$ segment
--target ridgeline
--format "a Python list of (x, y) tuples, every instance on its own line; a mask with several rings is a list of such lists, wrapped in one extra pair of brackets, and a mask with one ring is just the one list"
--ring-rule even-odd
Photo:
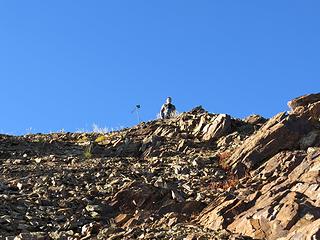
[(204, 239), (266, 239), (299, 240), (320, 239), (320, 94), (309, 94), (288, 102), (291, 112), (282, 112), (268, 120), (256, 114), (244, 119), (236, 119), (226, 114), (212, 114), (199, 107), (171, 119), (142, 123), (132, 128), (106, 134), (92, 133), (69, 133), (35, 134), (20, 136), (0, 135), (0, 159), (1, 165), (0, 188), (0, 239), (185, 239), (189, 240)]

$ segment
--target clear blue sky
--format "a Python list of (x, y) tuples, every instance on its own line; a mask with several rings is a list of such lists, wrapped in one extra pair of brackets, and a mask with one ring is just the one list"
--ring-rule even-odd
[(185, 111), (202, 104), (209, 112), (226, 113), (236, 117), (242, 117), (254, 113), (269, 117), (281, 111), (287, 110), (286, 102), (292, 98), (303, 94), (320, 91), (320, 0), (270, 0), (266, 1), (246, 0), (237, 1), (199, 0), (163, 0), (159, 1), (143, 0), (84, 1), (58, 0), (53, 1), (33, 0), (23, 1), (9, 0), (0, 2), (0, 58), (1, 108), (0, 129), (1, 133), (24, 134), (32, 128), (32, 132), (48, 132), (63, 129), (67, 131), (90, 130), (94, 122), (101, 127), (116, 128), (122, 126), (132, 126), (138, 121), (131, 111), (137, 103), (142, 105), (141, 116), (144, 121), (154, 119), (166, 97), (171, 95), (179, 111)]

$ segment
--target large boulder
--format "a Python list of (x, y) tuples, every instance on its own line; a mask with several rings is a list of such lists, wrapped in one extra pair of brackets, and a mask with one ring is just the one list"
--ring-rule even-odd
[(266, 119), (263, 117), (259, 115), (255, 114), (254, 114), (252, 115), (251, 115), (245, 118), (243, 121), (249, 124), (256, 125), (261, 125), (265, 123), (266, 121), (267, 123), (267, 119)]
[(162, 206), (162, 202), (168, 199), (171, 199), (171, 192), (167, 189), (161, 188), (157, 188), (149, 184), (142, 183), (138, 182), (133, 182), (127, 185), (123, 189), (116, 193), (112, 200), (112, 204), (111, 205), (115, 208), (125, 212), (126, 213), (134, 212), (137, 208), (141, 208), (150, 210), (151, 209), (158, 208)]
[(231, 118), (229, 115), (225, 114), (221, 114), (214, 116), (210, 122), (205, 126), (204, 127), (202, 131), (204, 135), (203, 136), (203, 140), (207, 141), (211, 140), (215, 140), (221, 137), (230, 133), (231, 127)]
[(312, 146), (316, 146), (319, 139), (319, 131), (316, 129), (320, 127), (320, 94), (310, 94), (294, 99), (288, 103), (292, 110), (288, 115), (286, 112), (279, 113), (264, 124), (256, 133), (246, 140), (240, 148), (239, 147), (225, 163), (231, 167), (242, 177), (246, 171), (255, 169), (261, 165), (261, 163), (272, 157), (279, 152), (283, 150), (306, 149)]
[(299, 118), (303, 118), (309, 120), (314, 126), (319, 127), (320, 123), (320, 93), (318, 94), (311, 94), (302, 96), (292, 100), (292, 101), (288, 102), (288, 106), (292, 109), (291, 110), (290, 114), (293, 114), (299, 117)]
[(259, 167), (261, 163), (281, 151), (286, 150), (295, 149), (298, 145), (299, 139), (311, 130), (311, 126), (307, 120), (298, 118), (294, 115), (288, 115), (283, 112), (270, 119), (262, 128), (244, 142), (242, 146), (237, 149), (227, 161), (227, 164), (239, 172), (243, 172), (243, 167), (250, 170)]
[(294, 111), (299, 107), (304, 107), (309, 105), (310, 104), (320, 101), (320, 93), (316, 93), (318, 94), (310, 94), (301, 96), (292, 100), (288, 102), (288, 106), (290, 107), (292, 111)]

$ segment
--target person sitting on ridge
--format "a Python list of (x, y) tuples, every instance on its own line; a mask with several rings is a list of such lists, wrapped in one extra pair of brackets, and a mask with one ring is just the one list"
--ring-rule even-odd
[(162, 105), (160, 113), (161, 119), (168, 119), (175, 116), (176, 112), (176, 107), (171, 103), (172, 101), (171, 97), (169, 97), (166, 99), (166, 103)]

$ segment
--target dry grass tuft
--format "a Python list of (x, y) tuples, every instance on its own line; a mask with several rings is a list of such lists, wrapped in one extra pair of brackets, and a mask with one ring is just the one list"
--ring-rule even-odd
[[(233, 154), (233, 152), (229, 151), (225, 151), (218, 154), (218, 156), (219, 166), (225, 171), (227, 175), (226, 179), (217, 182), (211, 183), (211, 188), (227, 190), (231, 188), (235, 188), (240, 182), (240, 179), (238, 175), (233, 173), (231, 170), (231, 166), (227, 163), (227, 161)], [(247, 171), (244, 178), (246, 178), (250, 176), (248, 172)]]
[(228, 173), (227, 179), (222, 181), (212, 183), (210, 187), (213, 189), (222, 189), (226, 191), (227, 190), (231, 188), (232, 188), (236, 187), (239, 183), (240, 179), (234, 174), (232, 174)]
[(225, 151), (218, 154), (219, 161), (219, 164), (223, 170), (228, 171), (230, 171), (230, 167), (227, 163), (227, 161), (231, 156), (233, 153), (229, 151)]

